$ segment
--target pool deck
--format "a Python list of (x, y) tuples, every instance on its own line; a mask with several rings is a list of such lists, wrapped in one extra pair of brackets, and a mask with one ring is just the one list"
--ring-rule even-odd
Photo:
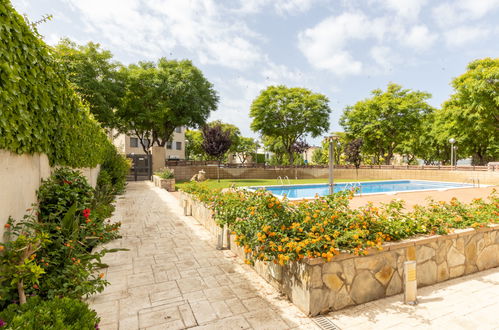
[(369, 202), (373, 202), (375, 206), (383, 203), (387, 203), (394, 199), (400, 199), (404, 200), (406, 204), (406, 208), (411, 208), (415, 205), (422, 205), (426, 204), (428, 199), (433, 199), (437, 201), (449, 201), (455, 196), (460, 202), (469, 203), (475, 198), (487, 198), (492, 192), (494, 188), (499, 191), (499, 186), (488, 186), (490, 187), (476, 188), (451, 189), (444, 191), (438, 191), (432, 190), (416, 192), (404, 192), (393, 194), (380, 194), (361, 196), (357, 196), (352, 199), (350, 203), (351, 207), (357, 207), (365, 205)]

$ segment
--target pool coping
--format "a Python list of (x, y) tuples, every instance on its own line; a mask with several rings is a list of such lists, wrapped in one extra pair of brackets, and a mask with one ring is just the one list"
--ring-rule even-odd
[[(399, 193), (410, 193), (414, 192), (435, 191), (444, 191), (456, 189), (465, 189), (474, 188), (489, 187), (493, 185), (481, 184), (480, 183), (478, 187), (473, 184), (467, 184), (470, 186), (460, 187), (451, 187), (432, 189), (407, 190), (388, 192), (363, 193), (353, 195), (356, 196), (385, 195), (393, 196)], [(403, 179), (397, 179), (395, 180), (380, 180), (360, 181), (342, 182), (337, 184), (356, 184), (364, 182), (371, 183), (389, 182), (406, 181), (435, 182), (433, 183), (448, 183), (465, 184), (453, 181), (443, 181), (425, 180)], [(261, 188), (271, 187), (310, 186), (319, 186), (328, 185), (328, 183), (313, 183), (311, 184), (303, 184), (281, 185), (252, 186), (242, 187), (238, 187), (245, 190), (250, 191), (256, 191)], [(317, 196), (311, 197), (297, 197), (291, 198), (280, 195), (272, 194), (280, 199), (286, 199), (291, 201), (304, 200), (312, 200), (318, 198)], [(324, 197), (323, 195), (318, 197)], [(257, 189), (250, 189), (255, 188)]]

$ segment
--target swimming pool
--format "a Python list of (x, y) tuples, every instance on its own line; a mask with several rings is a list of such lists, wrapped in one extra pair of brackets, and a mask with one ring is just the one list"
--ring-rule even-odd
[[(469, 184), (450, 182), (427, 181), (419, 180), (392, 180), (388, 181), (353, 182), (343, 183), (334, 183), (334, 193), (348, 189), (359, 188), (358, 194), (372, 194), (387, 193), (408, 192), (430, 190), (445, 190), (455, 188), (470, 188), (474, 185)], [(324, 196), (329, 194), (329, 184), (309, 184), (307, 185), (300, 185), (262, 186), (246, 187), (250, 190), (254, 190), (264, 188), (276, 196), (281, 197), (285, 196), (290, 199), (314, 198), (317, 195)]]

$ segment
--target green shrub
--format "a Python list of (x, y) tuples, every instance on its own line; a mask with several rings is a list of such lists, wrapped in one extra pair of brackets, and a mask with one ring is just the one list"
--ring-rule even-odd
[(77, 299), (65, 298), (55, 298), (51, 300), (44, 301), (39, 297), (30, 297), (24, 305), (11, 304), (4, 310), (0, 312), (0, 321), (4, 323), (3, 328), (0, 324), (1, 329), (27, 329), (39, 330), (43, 329), (60, 330), (93, 330), (98, 329), (98, 324), (100, 320), (95, 311), (89, 308), (88, 304)]
[(174, 177), (174, 171), (168, 168), (163, 168), (154, 173), (154, 174), (162, 179), (173, 179)]
[(92, 200), (94, 196), (93, 189), (88, 183), (85, 177), (79, 171), (66, 168), (58, 168), (53, 173), (49, 179), (43, 181), (37, 193), (39, 208), (39, 218), (45, 222), (57, 219), (61, 219), (72, 206), (76, 205), (77, 210), (82, 210), (90, 207)]
[(112, 202), (113, 196), (106, 192), (92, 189), (88, 184), (84, 176), (77, 171), (65, 168), (56, 169), (50, 178), (42, 183), (38, 193), (40, 210), (38, 219), (42, 223), (41, 230), (48, 235), (51, 242), (37, 252), (36, 260), (40, 260), (43, 264), (44, 275), (39, 280), (39, 285), (32, 292), (42, 296), (51, 298), (59, 295), (79, 298), (85, 295), (102, 291), (107, 283), (98, 273), (102, 267), (101, 259), (105, 254), (116, 250), (101, 249), (97, 252), (92, 250), (96, 245), (118, 238), (120, 223), (111, 223), (105, 220), (111, 215), (113, 209)]
[(110, 186), (111, 188), (112, 194), (120, 194), (124, 192), (126, 185), (126, 177), (129, 172), (131, 164), (129, 160), (118, 152), (114, 145), (108, 143), (104, 151), (104, 156), (97, 182), (97, 187)]

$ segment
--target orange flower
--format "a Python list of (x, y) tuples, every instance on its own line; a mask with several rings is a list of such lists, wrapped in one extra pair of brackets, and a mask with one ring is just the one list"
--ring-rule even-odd
[(3, 226), (8, 229), (9, 228), (12, 226), (8, 223)]
[(0, 251), (3, 251), (4, 250), (4, 246), (2, 245), (0, 245)]
[(100, 273), (99, 276), (101, 279), (104, 277), (104, 273)]

